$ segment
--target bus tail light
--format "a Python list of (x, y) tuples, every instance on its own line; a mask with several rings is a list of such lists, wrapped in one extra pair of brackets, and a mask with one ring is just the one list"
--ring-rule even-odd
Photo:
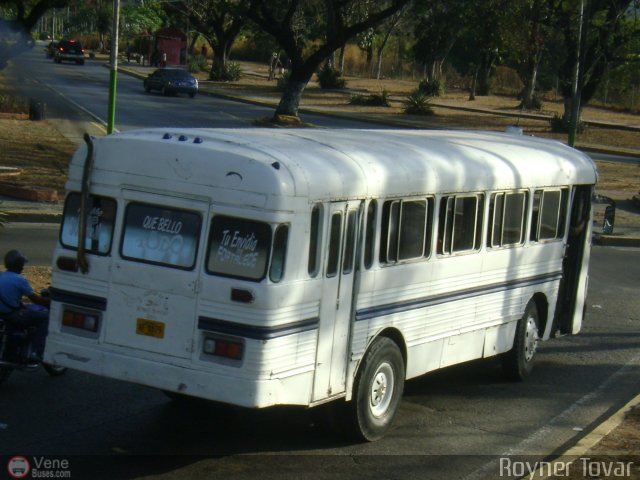
[(203, 351), (205, 354), (237, 360), (241, 360), (243, 355), (243, 343), (215, 337), (205, 337), (203, 345)]
[(63, 314), (62, 325), (65, 326), (93, 332), (97, 332), (99, 324), (99, 315), (82, 312), (69, 309), (64, 309)]

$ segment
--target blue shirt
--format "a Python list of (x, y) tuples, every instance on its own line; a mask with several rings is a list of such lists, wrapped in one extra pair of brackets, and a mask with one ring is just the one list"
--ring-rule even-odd
[(0, 314), (8, 313), (20, 307), (22, 297), (31, 295), (34, 293), (32, 288), (26, 278), (19, 274), (9, 271), (0, 273)]

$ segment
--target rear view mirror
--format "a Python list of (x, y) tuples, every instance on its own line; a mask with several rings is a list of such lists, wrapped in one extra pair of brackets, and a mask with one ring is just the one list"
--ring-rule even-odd
[(603, 223), (603, 233), (608, 234), (614, 233), (613, 232), (615, 220), (615, 205), (608, 205), (605, 209)]

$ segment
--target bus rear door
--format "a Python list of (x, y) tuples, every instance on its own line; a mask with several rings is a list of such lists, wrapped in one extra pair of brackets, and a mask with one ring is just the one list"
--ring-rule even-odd
[(359, 231), (359, 211), (361, 202), (334, 202), (329, 205), (328, 222), (327, 249), (325, 255), (325, 266), (320, 309), (320, 322), (313, 396), (312, 400), (317, 401), (344, 393), (346, 388), (346, 376), (348, 345), (351, 327), (355, 272), (356, 272), (356, 248)]
[(193, 348), (193, 334), (195, 327), (196, 298), (199, 270), (196, 265), (203, 221), (208, 208), (207, 203), (190, 200), (130, 191), (125, 191), (124, 196), (128, 201), (123, 219), (119, 258), (115, 258), (112, 267), (105, 336), (105, 342), (186, 359), (191, 356)]

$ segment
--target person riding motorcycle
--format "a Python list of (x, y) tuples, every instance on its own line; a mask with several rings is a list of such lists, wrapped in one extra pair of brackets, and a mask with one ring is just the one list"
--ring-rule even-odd
[[(20, 251), (14, 249), (7, 252), (4, 258), (5, 272), (0, 273), (0, 316), (16, 326), (23, 328), (33, 327), (32, 344), (32, 351), (30, 357), (25, 360), (29, 363), (38, 363), (42, 361), (48, 329), (49, 317), (49, 308), (50, 300), (34, 292), (28, 280), (21, 274), (25, 264), (28, 260)], [(29, 298), (33, 304), (22, 304), (22, 296)]]

